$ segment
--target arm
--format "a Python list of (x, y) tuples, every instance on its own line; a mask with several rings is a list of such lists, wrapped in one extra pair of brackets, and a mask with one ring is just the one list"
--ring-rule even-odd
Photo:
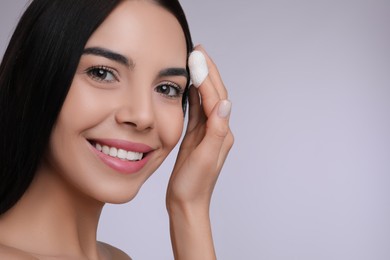
[(175, 258), (176, 259), (185, 260), (196, 259), (209, 260), (216, 259), (211, 230), (210, 220), (207, 212), (202, 211), (204, 210), (179, 208), (173, 209), (169, 209), (170, 227), (172, 246)]
[(211, 259), (216, 259), (209, 215), (209, 210), (212, 193), (220, 172), (233, 142), (233, 136), (229, 128), (229, 120), (231, 104), (227, 99), (227, 92), (225, 88), (215, 65), (200, 46), (195, 49), (204, 54), (209, 73), (200, 79), (192, 73), (197, 73), (198, 68), (192, 68), (193, 64), (189, 64), (193, 81), (197, 88), (191, 86), (189, 96), (189, 120), (186, 134), (181, 145), (177, 160), (167, 189), (167, 209), (169, 214), (171, 238), (175, 259), (183, 260), (198, 259), (206, 260)]

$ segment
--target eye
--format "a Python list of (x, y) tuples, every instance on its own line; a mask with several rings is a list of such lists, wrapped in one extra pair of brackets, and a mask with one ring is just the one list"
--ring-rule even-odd
[(110, 82), (118, 81), (118, 79), (116, 75), (115, 74), (114, 70), (108, 67), (102, 66), (96, 66), (98, 67), (94, 67), (90, 68), (86, 71), (87, 75), (91, 77), (93, 79), (99, 81), (111, 83)]
[(166, 82), (157, 86), (155, 89), (155, 91), (161, 94), (170, 98), (174, 98), (179, 97), (183, 94), (182, 88), (175, 84), (170, 82)]

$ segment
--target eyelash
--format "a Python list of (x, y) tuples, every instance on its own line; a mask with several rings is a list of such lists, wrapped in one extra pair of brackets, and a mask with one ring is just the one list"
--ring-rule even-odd
[[(115, 81), (119, 81), (115, 70), (109, 67), (101, 65), (97, 65), (99, 66), (94, 66), (87, 69), (86, 71), (87, 75), (93, 79), (94, 80), (102, 82), (111, 83)], [(160, 84), (155, 88), (155, 91), (162, 95), (173, 99), (181, 97), (183, 95), (184, 91), (180, 86), (172, 82), (164, 82)], [(170, 92), (173, 88), (176, 93), (177, 94), (171, 95), (163, 93), (164, 90), (160, 90), (158, 89), (165, 86), (168, 86)], [(113, 79), (108, 80), (101, 77), (106, 77), (108, 73), (111, 74)], [(96, 75), (93, 73), (103, 73), (103, 75)]]
[[(111, 83), (115, 81), (119, 81), (119, 80), (114, 69), (110, 68), (111, 67), (104, 66), (98, 65), (100, 66), (94, 66), (87, 69), (86, 72), (88, 76), (97, 81)], [(107, 77), (108, 74), (111, 74), (113, 79), (110, 79), (108, 80), (104, 78)], [(93, 73), (103, 73), (103, 75), (96, 75)]]
[[(164, 82), (160, 84), (155, 88), (155, 91), (162, 95), (168, 97), (166, 98), (171, 98), (173, 99), (178, 98), (182, 96), (184, 92), (182, 88), (176, 84), (171, 82)], [(170, 92), (172, 87), (176, 93), (177, 94), (173, 95), (166, 94), (161, 91), (159, 91), (159, 87), (160, 88), (166, 86), (168, 86), (169, 90), (170, 88), (169, 92)]]

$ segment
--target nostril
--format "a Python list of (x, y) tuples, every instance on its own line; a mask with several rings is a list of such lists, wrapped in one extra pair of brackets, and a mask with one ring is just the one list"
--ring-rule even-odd
[(155, 116), (151, 101), (150, 102), (144, 99), (140, 99), (119, 108), (115, 112), (115, 119), (118, 124), (128, 127), (132, 127), (138, 131), (144, 131), (150, 129), (154, 127)]

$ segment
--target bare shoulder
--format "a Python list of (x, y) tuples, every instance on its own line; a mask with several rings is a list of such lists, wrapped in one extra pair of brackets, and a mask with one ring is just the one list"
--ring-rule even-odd
[(119, 249), (106, 243), (100, 242), (98, 242), (102, 248), (104, 248), (105, 251), (107, 251), (111, 258), (111, 259), (120, 260), (131, 260), (130, 255), (129, 257), (126, 253)]
[(38, 259), (22, 251), (15, 248), (14, 248), (0, 244), (0, 259), (15, 260), (38, 260)]
[[(0, 259), (15, 260), (39, 260), (39, 259), (29, 254), (18, 249), (0, 244)], [(107, 258), (109, 259), (122, 260), (131, 260), (131, 259), (126, 253), (119, 249), (110, 245), (105, 243), (99, 242), (100, 247), (106, 252), (109, 257)]]

